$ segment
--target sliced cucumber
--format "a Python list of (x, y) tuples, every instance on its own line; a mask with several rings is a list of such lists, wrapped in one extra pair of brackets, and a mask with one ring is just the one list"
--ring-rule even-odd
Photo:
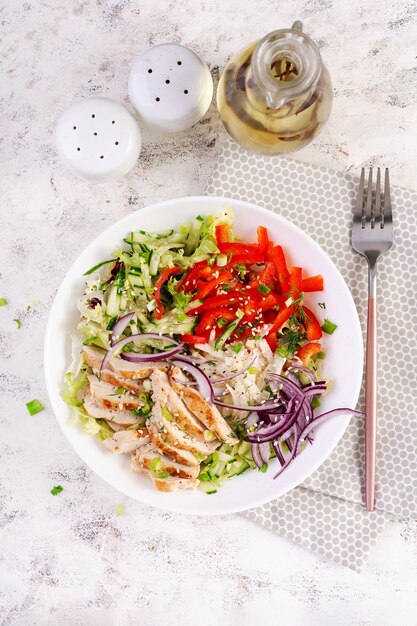
[(143, 280), (141, 276), (133, 273), (128, 273), (128, 278), (129, 282), (132, 287), (143, 287)]
[(120, 305), (121, 297), (119, 293), (118, 295), (117, 289), (117, 285), (112, 285), (110, 289), (106, 306), (106, 311), (109, 316), (118, 316), (120, 311)]
[(240, 474), (247, 470), (250, 466), (249, 465), (244, 459), (240, 459), (233, 463), (228, 465), (227, 477), (230, 478), (232, 477)]

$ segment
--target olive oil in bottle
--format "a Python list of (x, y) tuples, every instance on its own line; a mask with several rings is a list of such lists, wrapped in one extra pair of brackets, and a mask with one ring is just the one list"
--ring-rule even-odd
[(221, 118), (227, 131), (238, 143), (258, 153), (280, 154), (298, 150), (304, 147), (318, 134), (330, 115), (333, 93), (329, 74), (321, 59), (320, 53), (315, 43), (303, 33), (301, 22), (296, 22), (291, 29), (274, 31), (258, 42), (253, 43), (235, 56), (228, 64), (219, 82), (217, 93), (217, 102)]

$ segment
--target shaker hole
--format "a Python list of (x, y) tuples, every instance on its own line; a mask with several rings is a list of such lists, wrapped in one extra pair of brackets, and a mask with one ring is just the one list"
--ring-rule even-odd
[(113, 119), (112, 124), (115, 124), (115, 121)]
[(152, 73), (152, 69), (150, 67), (148, 70), (148, 73)]
[(80, 151), (81, 150), (80, 147), (77, 147), (77, 151)]
[(161, 98), (157, 97), (154, 99), (158, 102), (161, 100), (159, 99)]
[(178, 66), (179, 65), (182, 65), (182, 62), (181, 61), (177, 61)]
[(119, 142), (117, 141), (116, 140), (115, 145), (119, 145)]
[(184, 94), (188, 94), (188, 90), (186, 90), (188, 89), (184, 90)]
[(104, 155), (102, 155), (101, 154), (100, 159), (103, 159), (104, 157)]
[(93, 115), (90, 117), (95, 118), (95, 114), (91, 114)]
[(77, 127), (75, 126), (73, 126), (73, 130), (76, 130)]
[(97, 132), (94, 132), (93, 135), (96, 136), (97, 136)]
[(166, 84), (170, 84), (170, 80), (168, 79), (164, 82), (166, 82)]

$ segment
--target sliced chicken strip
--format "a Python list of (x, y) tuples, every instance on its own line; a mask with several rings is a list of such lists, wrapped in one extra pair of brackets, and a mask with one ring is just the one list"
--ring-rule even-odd
[(164, 479), (160, 479), (156, 477), (153, 473), (146, 469), (142, 467), (141, 469), (134, 471), (140, 471), (148, 476), (152, 481), (158, 491), (165, 492), (175, 492), (179, 490), (193, 490), (197, 488), (199, 484), (199, 480), (186, 479), (170, 476)]
[(171, 376), (171, 385), (173, 389), (179, 396), (190, 411), (213, 433), (223, 442), (233, 445), (239, 442), (234, 433), (215, 405), (209, 405), (200, 394), (197, 390), (189, 386), (184, 386), (177, 382)]
[[(167, 363), (163, 361), (159, 362), (136, 363), (125, 361), (118, 357), (112, 357), (109, 362), (106, 369), (111, 371), (124, 378), (132, 380), (149, 378), (153, 371), (157, 369), (167, 371), (168, 368)], [(99, 370), (103, 359), (105, 355), (105, 351), (91, 346), (86, 346), (83, 351), (85, 360), (88, 365), (94, 369)]]
[[(162, 406), (165, 406), (174, 417), (175, 424), (185, 432), (198, 440), (205, 441), (204, 434), (207, 429), (188, 409), (172, 388), (169, 382), (168, 376), (163, 371), (155, 371), (151, 377), (154, 398), (158, 399)], [(182, 376), (182, 371), (178, 368), (174, 368), (175, 372), (178, 376)]]
[(159, 431), (158, 427), (156, 425), (152, 420), (147, 420), (147, 426), (151, 442), (158, 450), (167, 455), (177, 462), (183, 464), (190, 466), (199, 466), (199, 462), (195, 455), (186, 450), (183, 450), (173, 445), (169, 442), (165, 433)]
[(143, 467), (150, 470), (151, 464), (154, 459), (157, 458), (161, 459), (161, 469), (178, 478), (193, 479), (197, 479), (198, 477), (200, 468), (198, 466), (192, 467), (177, 463), (165, 455), (154, 448), (153, 444), (149, 444), (139, 448), (132, 454), (131, 467), (134, 471), (139, 471)]
[(142, 446), (149, 444), (150, 439), (146, 428), (140, 428), (136, 430), (121, 430), (117, 432), (110, 438), (104, 440), (103, 445), (116, 454), (126, 453), (131, 452)]
[(132, 413), (131, 411), (123, 410), (124, 411), (108, 409), (97, 403), (95, 399), (88, 393), (84, 397), (84, 407), (88, 415), (97, 419), (103, 419), (109, 422), (113, 422), (118, 425), (125, 427), (125, 428), (139, 423), (136, 417)]
[(222, 444), (216, 439), (210, 442), (206, 442), (196, 439), (185, 433), (174, 423), (174, 417), (170, 420), (167, 413), (164, 414), (164, 408), (157, 398), (154, 404), (150, 418), (167, 440), (172, 445), (183, 450), (187, 450), (192, 453), (206, 457)]
[(95, 375), (89, 375), (88, 378), (90, 385), (90, 392), (98, 404), (100, 404), (105, 408), (117, 410), (130, 410), (139, 408), (144, 404), (136, 397), (135, 397), (128, 392), (124, 394), (117, 394), (116, 387), (106, 382), (99, 380)]

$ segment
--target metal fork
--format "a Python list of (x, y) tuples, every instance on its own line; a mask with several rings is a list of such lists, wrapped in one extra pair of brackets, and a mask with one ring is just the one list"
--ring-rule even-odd
[(393, 243), (392, 213), (389, 180), (389, 171), (385, 168), (385, 180), (383, 198), (381, 198), (381, 178), (380, 167), (377, 170), (375, 197), (373, 200), (372, 169), (370, 167), (367, 188), (367, 193), (365, 198), (365, 169), (362, 167), (358, 194), (354, 211), (351, 243), (354, 250), (365, 257), (368, 262), (368, 307), (367, 330), (366, 359), (366, 411), (365, 434), (365, 495), (367, 511), (373, 511), (375, 501), (375, 468), (377, 417), (377, 306), (376, 302), (377, 290), (376, 280), (377, 276), (376, 268), (379, 257), (389, 251)]

